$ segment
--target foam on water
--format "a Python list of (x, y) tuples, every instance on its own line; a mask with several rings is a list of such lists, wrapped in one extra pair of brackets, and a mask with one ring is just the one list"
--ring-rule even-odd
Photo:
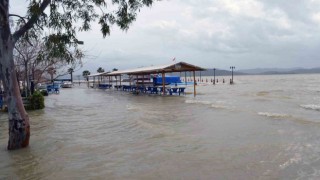
[(290, 115), (281, 113), (277, 113), (263, 112), (258, 112), (258, 115), (263, 116), (274, 118), (281, 118), (292, 117)]
[(227, 109), (227, 106), (222, 105), (218, 104), (211, 104), (211, 107), (217, 109)]
[(127, 110), (139, 110), (140, 108), (136, 106), (132, 105), (128, 105), (130, 104), (126, 105)]
[(212, 103), (209, 101), (194, 100), (193, 100), (186, 100), (185, 103), (190, 104), (201, 104), (208, 105)]
[(190, 104), (197, 104), (204, 105), (208, 105), (212, 108), (217, 109), (228, 109), (228, 106), (224, 105), (224, 101), (216, 101), (216, 103), (213, 103), (209, 101), (197, 100), (186, 100), (185, 103)]
[(310, 104), (308, 105), (299, 105), (303, 108), (313, 110), (320, 111), (320, 105)]

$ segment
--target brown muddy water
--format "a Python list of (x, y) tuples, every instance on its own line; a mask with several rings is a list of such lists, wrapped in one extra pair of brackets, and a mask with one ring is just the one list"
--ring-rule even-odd
[(320, 179), (320, 75), (284, 75), (282, 76), (246, 76), (236, 77), (234, 85), (223, 84), (202, 86), (197, 87), (199, 95), (195, 98), (191, 95), (176, 97), (166, 97), (146, 95), (133, 95), (125, 92), (105, 90), (97, 90), (75, 85), (73, 89), (62, 89), (60, 94), (46, 97), (46, 109), (28, 113), (31, 119), (31, 139), (30, 148), (14, 151), (7, 151), (6, 147), (8, 135), (6, 114), (0, 114), (0, 179), (309, 179)]

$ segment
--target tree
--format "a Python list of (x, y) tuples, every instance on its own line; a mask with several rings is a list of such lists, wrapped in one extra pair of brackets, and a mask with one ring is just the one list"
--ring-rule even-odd
[(50, 76), (50, 82), (53, 83), (54, 79), (55, 78), (53, 78), (56, 73), (56, 69), (53, 67), (49, 67), (47, 70), (47, 71)]
[(118, 69), (117, 68), (113, 68), (112, 71), (115, 72), (113, 71), (118, 71)]
[(102, 73), (106, 71), (101, 67), (100, 66), (97, 70), (98, 73)]
[(30, 92), (30, 80), (29, 76), (31, 73), (30, 74), (30, 69), (31, 63), (37, 59), (38, 53), (37, 53), (41, 47), (40, 48), (40, 43), (37, 41), (32, 42), (33, 46), (30, 46), (27, 41), (20, 41), (15, 44), (14, 58), (15, 64), (18, 71), (23, 72), (23, 74), (20, 80), (25, 80), (22, 82), (26, 82), (23, 85), (26, 92), (27, 97), (28, 96)]
[(84, 71), (83, 71), (82, 75), (88, 82), (88, 76), (90, 75), (90, 71), (86, 70)]
[(68, 71), (69, 75), (70, 73), (71, 78), (71, 82), (73, 82), (73, 75), (74, 69), (73, 68), (69, 68)]
[[(0, 0), (0, 77), (3, 82), (8, 107), (9, 127), (9, 137), (7, 149), (11, 150), (29, 146), (30, 130), (29, 118), (24, 108), (18, 84), (16, 78), (15, 66), (13, 58), (13, 50), (16, 42), (21, 38), (26, 39), (30, 38), (29, 32), (32, 28), (40, 30), (45, 29), (52, 29), (52, 31), (48, 31), (44, 38), (46, 47), (48, 51), (48, 56), (63, 59), (71, 63), (75, 58), (70, 51), (70, 47), (74, 47), (73, 54), (78, 54), (79, 50), (77, 45), (82, 42), (77, 39), (76, 30), (85, 31), (90, 30), (90, 23), (97, 20), (101, 26), (101, 30), (103, 37), (110, 34), (110, 26), (115, 25), (119, 26), (121, 30), (128, 30), (129, 26), (136, 18), (137, 12), (144, 6), (151, 6), (154, 0), (114, 0), (110, 1), (100, 0), (76, 0), (72, 1), (68, 0), (29, 0), (28, 12), (25, 17), (18, 15), (9, 13), (9, 0)], [(22, 23), (20, 27), (13, 33), (11, 33), (10, 24), (10, 17), (17, 17)]]
[[(24, 87), (28, 92), (30, 87), (29, 77), (33, 79), (31, 80), (36, 84), (45, 77), (49, 73), (51, 83), (57, 78), (64, 75), (69, 74), (68, 68), (76, 69), (78, 66), (82, 66), (82, 60), (81, 60), (84, 56), (84, 54), (80, 54), (76, 55), (72, 54), (76, 58), (72, 62), (68, 62), (63, 59), (55, 58), (48, 56), (49, 52), (45, 50), (44, 42), (39, 38), (35, 38), (27, 40), (23, 39), (18, 41), (15, 46), (14, 56), (14, 60), (16, 65), (16, 68), (20, 71), (24, 73), (23, 80), (24, 78), (24, 82), (27, 82), (27, 87)], [(29, 44), (31, 42), (32, 46)]]

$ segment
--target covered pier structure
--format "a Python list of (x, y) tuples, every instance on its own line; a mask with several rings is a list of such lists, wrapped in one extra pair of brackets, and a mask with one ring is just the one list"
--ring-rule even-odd
[[(166, 93), (166, 74), (168, 73), (183, 72), (192, 72), (193, 74), (193, 84), (194, 96), (196, 96), (196, 85), (195, 72), (198, 71), (202, 71), (206, 70), (206, 69), (184, 62), (176, 62), (178, 63), (174, 63), (165, 65), (156, 66), (144, 67), (133, 69), (123, 70), (106, 73), (101, 73), (89, 76), (94, 78), (98, 76), (98, 79), (105, 79), (106, 76), (110, 83), (111, 82), (116, 82), (116, 84), (115, 88), (117, 89), (121, 88), (126, 91), (126, 86), (121, 84), (122, 80), (121, 80), (123, 75), (127, 75), (129, 80), (130, 85), (128, 86), (131, 86), (131, 79), (135, 77), (137, 85), (139, 83), (144, 86), (146, 84), (151, 83), (150, 80), (150, 76), (157, 75), (161, 74), (162, 80), (162, 87), (160, 87), (160, 91), (164, 96)], [(173, 88), (173, 92), (177, 94), (177, 88)], [(108, 87), (112, 86), (111, 84), (107, 84)], [(152, 89), (146, 89), (149, 91), (150, 90), (152, 93)], [(119, 81), (119, 86), (118, 83), (118, 79)], [(172, 93), (170, 90), (170, 94)], [(113, 79), (113, 81), (110, 80)]]

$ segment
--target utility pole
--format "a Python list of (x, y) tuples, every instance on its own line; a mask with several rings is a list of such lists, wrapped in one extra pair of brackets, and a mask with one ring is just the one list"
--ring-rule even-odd
[(230, 68), (232, 72), (232, 79), (230, 80), (230, 84), (233, 84), (233, 72), (235, 68), (235, 66), (230, 66)]
[(214, 68), (213, 67), (214, 76), (213, 85), (215, 85), (215, 73), (216, 69)]

